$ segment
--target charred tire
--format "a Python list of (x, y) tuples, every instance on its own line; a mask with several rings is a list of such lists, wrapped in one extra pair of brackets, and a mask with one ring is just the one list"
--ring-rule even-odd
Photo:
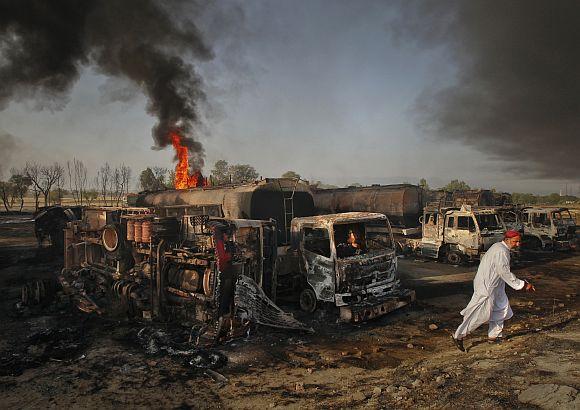
[(299, 300), (301, 309), (307, 313), (311, 313), (315, 311), (317, 307), (317, 300), (315, 292), (311, 288), (307, 288), (302, 290)]
[(450, 264), (454, 265), (458, 265), (462, 263), (464, 260), (463, 254), (460, 252), (455, 250), (451, 250), (447, 253), (446, 257), (446, 261)]

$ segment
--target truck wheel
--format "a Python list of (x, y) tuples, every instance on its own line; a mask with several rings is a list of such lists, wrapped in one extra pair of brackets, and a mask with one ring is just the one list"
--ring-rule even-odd
[(315, 311), (317, 306), (317, 301), (315, 292), (309, 288), (305, 288), (300, 294), (300, 306), (302, 310), (306, 312), (311, 313)]
[(463, 261), (463, 256), (460, 252), (452, 250), (447, 253), (446, 258), (447, 262), (450, 264), (454, 265), (458, 265), (462, 263)]

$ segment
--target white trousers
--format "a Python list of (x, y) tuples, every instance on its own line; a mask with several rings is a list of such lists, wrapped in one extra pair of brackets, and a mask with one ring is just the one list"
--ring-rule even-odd
[[(504, 324), (503, 320), (499, 321), (489, 321), (488, 334), (488, 338), (493, 338), (502, 337), (502, 332)], [(478, 327), (473, 327), (469, 321), (463, 321), (461, 325), (457, 329), (453, 337), (457, 339), (462, 339), (475, 330)]]
[(503, 320), (499, 321), (491, 321), (489, 322), (488, 335), (489, 338), (495, 338), (502, 337), (502, 332), (504, 324)]

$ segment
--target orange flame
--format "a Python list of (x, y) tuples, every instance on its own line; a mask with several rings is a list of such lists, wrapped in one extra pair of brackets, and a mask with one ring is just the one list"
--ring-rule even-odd
[(184, 189), (196, 187), (202, 187), (207, 185), (207, 181), (203, 176), (200, 170), (196, 170), (191, 176), (189, 173), (188, 148), (181, 144), (181, 136), (176, 133), (171, 133), (172, 144), (176, 152), (178, 162), (175, 168), (175, 174), (174, 187), (177, 189)]

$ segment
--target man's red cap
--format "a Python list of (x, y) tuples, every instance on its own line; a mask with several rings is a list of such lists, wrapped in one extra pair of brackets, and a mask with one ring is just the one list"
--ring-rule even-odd
[(517, 231), (513, 230), (509, 230), (505, 232), (504, 237), (505, 239), (519, 237), (522, 235)]

